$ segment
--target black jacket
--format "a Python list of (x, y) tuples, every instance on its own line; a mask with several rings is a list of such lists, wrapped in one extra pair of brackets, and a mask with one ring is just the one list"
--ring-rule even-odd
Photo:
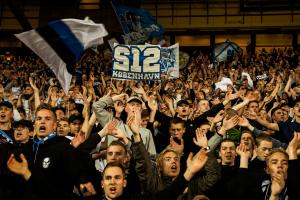
[(79, 183), (81, 167), (76, 150), (70, 145), (68, 140), (63, 137), (56, 136), (48, 140), (47, 140), (42, 144), (33, 152), (33, 142), (30, 142), (27, 146), (26, 144), (27, 151), (25, 155), (29, 165), (29, 168), (32, 174), (30, 178), (27, 182), (27, 186), (25, 194), (23, 199), (38, 200), (63, 199), (65, 200), (72, 199), (73, 193), (73, 187)]
[(0, 144), (0, 199), (3, 200), (17, 200), (21, 199), (21, 198), (24, 193), (26, 186), (26, 182), (24, 178), (11, 172), (10, 171), (7, 167), (7, 162), (11, 154), (19, 155), (20, 153), (24, 153), (24, 144), (16, 143), (13, 144), (9, 143), (2, 143), (4, 144)]
[(183, 193), (184, 189), (187, 187), (188, 183), (183, 176), (184, 175), (179, 175), (172, 183), (172, 184), (163, 190), (155, 193), (147, 193), (141, 194), (137, 192), (135, 193), (122, 193), (124, 194), (116, 199), (117, 200), (173, 200), (177, 199), (178, 196)]

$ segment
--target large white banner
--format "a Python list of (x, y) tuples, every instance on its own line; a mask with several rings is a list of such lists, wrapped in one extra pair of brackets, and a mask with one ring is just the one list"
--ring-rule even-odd
[(161, 76), (161, 62), (160, 64), (161, 56), (161, 47), (152, 45), (151, 46), (147, 45), (128, 45), (116, 44), (113, 51), (113, 67), (112, 78), (117, 79), (143, 80), (160, 80)]
[(113, 55), (113, 73), (112, 78), (117, 79), (144, 80), (160, 80), (161, 74), (166, 75), (171, 71), (170, 78), (179, 78), (179, 47), (178, 43), (168, 47), (161, 47), (157, 45), (145, 44), (147, 45), (123, 45), (115, 44)]

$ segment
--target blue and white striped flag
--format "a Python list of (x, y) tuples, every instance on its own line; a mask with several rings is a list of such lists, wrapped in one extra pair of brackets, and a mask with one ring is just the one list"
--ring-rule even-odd
[(97, 24), (90, 20), (66, 19), (61, 19), (63, 20), (52, 21), (45, 26), (15, 35), (19, 39), (42, 59), (52, 70), (56, 76), (65, 92), (67, 94), (69, 89), (72, 77), (72, 74), (74, 74), (76, 65), (85, 49), (98, 45), (103, 44), (103, 38), (108, 34), (103, 24)]

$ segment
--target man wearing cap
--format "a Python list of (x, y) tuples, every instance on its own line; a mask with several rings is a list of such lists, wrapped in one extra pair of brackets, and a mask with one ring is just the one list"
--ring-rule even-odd
[(13, 131), (12, 127), (13, 115), (13, 106), (10, 102), (6, 101), (2, 101), (1, 103), (0, 101), (0, 144), (3, 143), (9, 142), (12, 143), (13, 139)]
[(83, 124), (84, 119), (82, 115), (80, 114), (74, 114), (70, 116), (69, 119), (70, 132), (71, 136), (76, 136), (80, 131)]
[(6, 164), (10, 156), (13, 152), (18, 158), (20, 154), (25, 152), (25, 144), (29, 142), (31, 143), (30, 138), (33, 134), (33, 125), (31, 121), (27, 120), (21, 120), (13, 123), (14, 135), (14, 140), (13, 144), (9, 143), (5, 143), (0, 145), (0, 200), (14, 200), (21, 199), (25, 189), (25, 182), (22, 177), (12, 174), (8, 169)]
[(24, 153), (20, 155), (19, 161), (15, 153), (10, 156), (7, 163), (7, 167), (12, 173), (20, 175), (26, 183), (26, 191), (23, 199), (38, 199), (49, 200), (56, 199), (73, 200), (73, 191), (74, 185), (80, 185), (80, 188), (85, 187), (86, 183), (88, 183), (88, 177), (84, 180), (81, 171), (83, 166), (81, 162), (81, 157), (79, 157), (76, 150), (69, 143), (65, 138), (57, 136), (56, 130), (57, 122), (56, 116), (50, 105), (46, 104), (42, 104), (36, 109), (34, 128), (36, 135), (31, 142), (26, 145)]
[[(125, 98), (126, 94), (119, 94), (121, 95), (116, 95), (112, 97), (108, 96), (103, 97), (93, 104), (93, 111), (95, 112), (97, 119), (103, 128), (112, 118), (111, 114), (104, 108), (106, 108), (112, 106), (113, 106), (113, 102), (117, 101), (121, 101)], [(133, 96), (128, 98), (126, 102), (125, 109), (124, 109), (127, 115), (127, 117), (126, 121), (134, 118), (136, 120), (141, 120), (142, 105), (143, 101), (138, 97), (137, 96)], [(140, 132), (142, 139), (142, 140), (147, 150), (151, 155), (155, 155), (156, 151), (153, 139), (151, 132), (148, 129), (140, 127)], [(127, 124), (127, 122), (125, 123), (121, 120), (117, 123), (117, 128), (124, 132), (126, 136), (130, 139), (131, 138), (133, 134), (131, 129)], [(114, 140), (116, 140), (113, 136), (108, 136), (108, 145)], [(139, 116), (136, 119), (135, 116)]]
[(13, 123), (14, 135), (14, 139), (16, 143), (20, 143), (23, 144), (27, 143), (32, 136), (33, 136), (34, 132), (34, 128), (32, 122), (28, 120), (21, 120)]

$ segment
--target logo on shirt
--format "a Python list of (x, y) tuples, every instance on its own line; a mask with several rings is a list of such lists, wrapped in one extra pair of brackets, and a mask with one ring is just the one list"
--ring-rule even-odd
[(48, 168), (50, 164), (50, 159), (51, 158), (47, 157), (43, 159), (43, 163), (41, 164), (43, 164), (43, 168)]

